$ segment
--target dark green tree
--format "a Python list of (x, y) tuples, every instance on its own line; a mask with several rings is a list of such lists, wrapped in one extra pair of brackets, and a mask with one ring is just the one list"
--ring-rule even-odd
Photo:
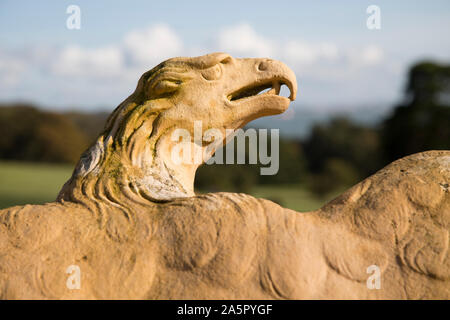
[(409, 71), (406, 89), (405, 102), (395, 108), (391, 116), (384, 121), (382, 128), (382, 137), (386, 160), (387, 163), (407, 155), (423, 151), (435, 149), (450, 149), (450, 66), (437, 64), (432, 62), (423, 62), (415, 65)]
[(304, 144), (305, 155), (307, 159), (309, 170), (314, 174), (324, 172), (325, 168), (330, 166), (329, 159), (339, 159), (344, 162), (353, 167), (356, 173), (356, 178), (360, 179), (364, 178), (373, 173), (380, 168), (379, 153), (380, 144), (379, 135), (376, 129), (362, 126), (352, 122), (346, 118), (338, 117), (325, 124), (318, 124), (313, 127), (311, 134)]
[(17, 105), (13, 106), (0, 108), (0, 159), (14, 160), (52, 162), (76, 162), (81, 154), (88, 147), (88, 140), (81, 130), (70, 120), (62, 114), (50, 112), (42, 111), (27, 105)]

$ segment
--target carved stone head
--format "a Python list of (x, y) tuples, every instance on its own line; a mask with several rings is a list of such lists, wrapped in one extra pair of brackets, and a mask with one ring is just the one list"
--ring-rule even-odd
[[(225, 53), (215, 53), (192, 58), (175, 58), (167, 60), (141, 76), (135, 92), (117, 107), (108, 119), (105, 129), (98, 139), (82, 156), (71, 178), (60, 192), (59, 199), (72, 199), (83, 190), (96, 199), (102, 198), (101, 193), (119, 199), (122, 193), (129, 198), (154, 201), (161, 201), (194, 195), (193, 186), (195, 172), (200, 163), (175, 164), (171, 156), (173, 149), (177, 142), (172, 139), (173, 130), (184, 129), (194, 138), (194, 123), (200, 121), (203, 135), (205, 130), (213, 128), (223, 133), (224, 140), (228, 129), (237, 130), (256, 118), (282, 113), (288, 108), (290, 101), (295, 99), (297, 87), (295, 75), (286, 65), (278, 61), (269, 59), (236, 59)], [(196, 141), (192, 138), (191, 143), (201, 149), (208, 148), (211, 155), (223, 141)], [(290, 91), (290, 98), (279, 95), (281, 85), (286, 85)]]

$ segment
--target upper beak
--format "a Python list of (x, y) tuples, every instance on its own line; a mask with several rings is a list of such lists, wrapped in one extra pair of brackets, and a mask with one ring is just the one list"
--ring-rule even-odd
[(275, 78), (278, 83), (285, 84), (289, 88), (290, 92), (289, 100), (294, 101), (297, 93), (297, 84), (296, 77), (293, 71), (283, 63), (279, 61), (270, 59), (256, 59), (256, 68), (259, 75), (263, 79), (267, 77)]

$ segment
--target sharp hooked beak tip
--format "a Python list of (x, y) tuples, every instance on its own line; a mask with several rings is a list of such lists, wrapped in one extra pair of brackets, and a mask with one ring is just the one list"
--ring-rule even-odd
[(296, 82), (289, 85), (291, 86), (289, 86), (290, 94), (289, 98), (292, 102), (293, 101), (296, 99), (297, 91), (297, 84)]

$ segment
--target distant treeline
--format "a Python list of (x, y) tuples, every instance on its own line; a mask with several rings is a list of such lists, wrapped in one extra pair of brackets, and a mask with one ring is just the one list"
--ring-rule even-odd
[[(280, 139), (280, 162), (278, 174), (271, 176), (261, 176), (258, 165), (204, 165), (198, 171), (196, 179), (196, 187), (208, 191), (231, 191), (246, 192), (255, 184), (306, 184), (318, 194), (324, 194), (342, 186), (347, 186), (357, 182), (378, 170), (391, 161), (413, 153), (434, 149), (450, 149), (450, 66), (429, 62), (415, 64), (409, 71), (404, 103), (393, 108), (393, 113), (376, 127), (366, 127), (345, 118), (334, 118), (327, 122), (316, 124), (308, 137), (302, 140)], [(81, 154), (93, 141), (103, 129), (108, 113), (86, 113), (74, 112), (58, 113), (41, 110), (29, 105), (0, 105), (0, 159), (45, 162), (76, 162)]]
[(11, 160), (17, 160), (39, 162), (64, 162), (75, 163), (83, 152), (101, 131), (103, 129), (108, 113), (88, 113), (72, 112), (60, 113), (40, 110), (31, 105), (25, 104), (17, 104), (13, 105), (0, 105), (0, 159)]

